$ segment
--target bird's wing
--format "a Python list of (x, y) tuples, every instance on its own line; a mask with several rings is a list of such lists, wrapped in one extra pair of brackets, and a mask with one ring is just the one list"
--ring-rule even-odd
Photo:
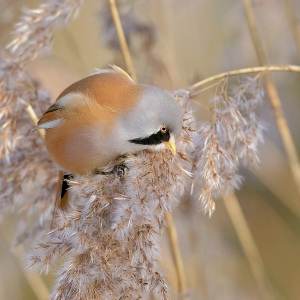
[(72, 111), (76, 111), (76, 107), (82, 106), (90, 107), (90, 110), (94, 110), (96, 104), (107, 112), (122, 113), (134, 106), (141, 93), (141, 88), (134, 83), (127, 73), (114, 67), (114, 72), (96, 73), (84, 78), (79, 81), (74, 83), (63, 91), (59, 96), (54, 104), (49, 107), (39, 121), (37, 127), (40, 129), (44, 129), (53, 128), (59, 126), (63, 120), (66, 113), (72, 113)]
[(85, 104), (85, 95), (84, 95), (79, 92), (75, 92), (73, 93), (71, 92), (66, 94), (59, 97), (58, 98), (55, 103), (51, 105), (43, 115), (39, 121), (38, 120), (37, 127), (39, 129), (47, 129), (57, 127), (62, 121), (64, 116), (64, 112), (67, 108), (69, 110), (83, 104)]

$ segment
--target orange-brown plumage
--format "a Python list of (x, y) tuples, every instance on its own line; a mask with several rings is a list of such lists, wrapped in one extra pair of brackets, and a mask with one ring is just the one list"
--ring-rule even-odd
[(103, 155), (103, 160), (93, 149), (93, 140), (90, 135), (97, 129), (101, 130), (102, 138), (109, 142), (109, 135), (116, 121), (117, 117), (132, 109), (141, 95), (143, 87), (134, 83), (132, 80), (118, 73), (99, 73), (87, 77), (73, 84), (64, 90), (56, 100), (56, 104), (65, 97), (73, 93), (80, 94), (81, 99), (72, 103), (72, 98), (66, 107), (52, 106), (43, 116), (37, 125), (41, 127), (44, 124), (52, 120), (61, 119), (67, 120), (67, 122), (62, 122), (59, 126), (52, 128), (46, 128), (45, 144), (48, 150), (56, 162), (62, 167), (70, 172), (77, 174), (83, 174), (93, 170), (97, 161), (100, 167), (110, 162), (111, 158), (109, 155)]
[(114, 66), (112, 71), (101, 71), (84, 78), (65, 89), (59, 96), (54, 104), (50, 106), (38, 122), (38, 128), (45, 129), (45, 143), (48, 151), (55, 162), (68, 174), (84, 174), (99, 170), (121, 155), (138, 151), (144, 149), (158, 150), (168, 147), (175, 153), (175, 139), (181, 130), (182, 120), (182, 113), (177, 103), (168, 92), (153, 86), (137, 84), (123, 71)]
[(136, 84), (131, 80), (123, 75), (118, 73), (114, 73), (101, 73), (89, 76), (73, 84), (67, 88), (59, 95), (58, 100), (67, 94), (73, 92), (79, 92), (97, 101), (98, 104), (104, 107), (109, 107), (119, 113), (123, 113), (127, 110), (132, 108), (135, 104), (139, 97), (141, 96), (142, 86)]

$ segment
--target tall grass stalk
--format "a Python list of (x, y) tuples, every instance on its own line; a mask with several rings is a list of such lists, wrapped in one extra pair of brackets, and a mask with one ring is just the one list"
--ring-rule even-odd
[(243, 213), (236, 196), (233, 192), (228, 197), (224, 198), (224, 204), (230, 219), (233, 225), (236, 232), (241, 245), (243, 249), (247, 259), (255, 281), (258, 291), (261, 300), (271, 300), (275, 298), (272, 294), (270, 286), (269, 281), (266, 275), (266, 270), (258, 249), (249, 227)]
[(298, 52), (299, 57), (300, 55), (300, 31), (298, 22), (296, 14), (296, 10), (293, 3), (293, 0), (285, 0), (285, 4), (287, 12), (287, 14), (291, 30), (291, 31), (293, 35)]
[[(180, 251), (176, 228), (171, 212), (167, 212), (165, 216), (167, 224), (167, 228), (168, 236), (170, 240), (171, 251), (173, 255), (178, 281), (178, 289), (179, 297), (185, 297), (182, 299), (187, 299), (186, 296), (187, 291), (186, 280), (184, 274), (183, 264)], [(120, 44), (120, 47), (127, 70), (127, 71), (134, 81), (137, 81), (137, 77), (130, 53), (129, 48), (125, 36), (120, 17), (117, 6), (115, 0), (109, 0), (110, 9)]]
[[(296, 148), (283, 111), (282, 104), (273, 80), (271, 74), (266, 73), (265, 80), (265, 84), (268, 98), (273, 109), (274, 114), (278, 129), (287, 155), (291, 171), (300, 196), (300, 167), (299, 160)], [(264, 66), (268, 64), (266, 54), (264, 50), (263, 45), (257, 26), (253, 8), (252, 5), (251, 0), (242, 0), (247, 18), (247, 22), (252, 39), (253, 44), (255, 49), (257, 58), (260, 65)]]

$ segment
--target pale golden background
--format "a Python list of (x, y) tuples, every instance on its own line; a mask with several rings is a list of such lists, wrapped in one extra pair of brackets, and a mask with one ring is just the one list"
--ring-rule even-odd
[[(241, 0), (152, 0), (131, 2), (137, 18), (150, 25), (156, 31), (156, 37), (150, 54), (139, 45), (144, 41), (138, 36), (133, 47), (143, 50), (134, 51), (134, 61), (139, 80), (173, 90), (185, 87), (199, 80), (224, 71), (258, 65), (257, 60), (248, 30)], [(300, 300), (300, 200), (293, 182), (269, 104), (266, 102), (260, 109), (259, 115), (266, 125), (265, 144), (260, 147), (261, 155), (261, 167), (254, 173), (242, 170), (245, 177), (245, 183), (237, 194), (244, 213), (263, 260), (271, 287), (271, 299)], [(216, 211), (211, 218), (201, 212), (189, 207), (179, 207), (175, 214), (190, 295), (190, 299), (225, 300), (244, 300), (260, 299), (252, 274), (231, 222), (221, 200), (216, 205)], [(53, 99), (69, 84), (98, 68), (102, 68), (114, 63), (122, 66), (122, 58), (118, 53), (105, 45), (99, 9), (106, 1), (86, 0), (77, 19), (72, 21), (69, 27), (57, 30), (53, 46), (53, 51), (40, 57), (30, 64), (31, 73), (51, 92)], [(275, 0), (254, 0), (254, 5), (259, 28), (266, 49), (269, 62), (273, 64), (299, 64), (300, 54), (297, 50), (288, 21), (285, 1)], [(20, 256), (21, 250), (11, 252), (10, 245), (13, 239), (15, 228), (13, 214), (5, 218), (0, 228), (0, 300), (38, 299), (29, 285)], [(300, 124), (300, 74), (281, 73), (274, 76), (294, 140), (299, 150)], [(13, 23), (21, 13), (22, 7), (36, 8), (40, 1), (0, 0), (0, 41), (2, 48), (9, 41)], [(172, 287), (176, 291), (176, 280), (171, 256), (165, 241), (162, 256), (163, 266)], [(300, 32), (300, 1), (292, 1), (299, 22), (295, 25)], [(211, 94), (205, 93), (197, 99), (200, 104), (206, 106)], [(53, 278), (49, 276), (45, 278), (46, 286), (51, 287)], [(207, 118), (200, 105), (199, 118)], [(153, 55), (157, 64), (148, 58)], [(34, 280), (35, 286), (40, 284)]]

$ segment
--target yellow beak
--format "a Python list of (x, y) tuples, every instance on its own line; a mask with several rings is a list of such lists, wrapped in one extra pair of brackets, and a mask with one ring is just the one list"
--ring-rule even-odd
[(172, 141), (168, 141), (163, 143), (171, 150), (174, 155), (176, 154), (176, 146), (174, 142)]

